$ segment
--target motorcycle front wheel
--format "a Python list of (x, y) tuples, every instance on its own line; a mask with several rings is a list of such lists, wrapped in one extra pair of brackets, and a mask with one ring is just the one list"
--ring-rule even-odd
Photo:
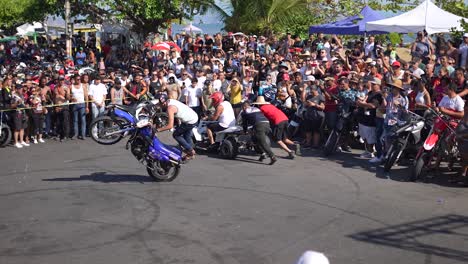
[(328, 156), (334, 153), (338, 144), (339, 138), (339, 134), (337, 131), (333, 130), (329, 136), (324, 146), (324, 147), (323, 151), (325, 156)]
[(156, 161), (151, 161), (152, 164), (148, 164), (147, 169), (147, 171), (149, 175), (154, 181), (159, 182), (170, 182), (174, 180), (178, 175), (180, 171), (180, 166), (175, 166), (177, 165), (170, 163), (172, 162)]
[(108, 116), (102, 116), (98, 117), (91, 122), (89, 129), (89, 133), (92, 139), (96, 142), (103, 145), (112, 145), (118, 143), (124, 136), (125, 132), (117, 133), (124, 125), (124, 120), (117, 119), (113, 119)]
[(416, 160), (414, 165), (412, 169), (412, 172), (410, 176), (410, 181), (415, 181), (421, 178), (421, 176), (423, 176), (425, 167), (428, 163), (428, 161), (430, 153), (426, 152), (423, 152)]
[(0, 140), (0, 147), (4, 147), (10, 143), (12, 136), (12, 132), (10, 128), (6, 124), (2, 124), (0, 128), (1, 129)]
[(388, 152), (388, 156), (385, 162), (384, 166), (384, 170), (385, 172), (389, 172), (392, 167), (396, 162), (399, 155), (403, 146), (402, 147), (401, 143), (396, 143), (391, 145), (390, 148)]

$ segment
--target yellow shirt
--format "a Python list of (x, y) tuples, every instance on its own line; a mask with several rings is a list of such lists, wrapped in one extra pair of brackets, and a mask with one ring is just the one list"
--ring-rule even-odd
[(241, 103), (242, 99), (242, 90), (240, 85), (236, 86), (231, 86), (230, 103), (233, 105)]

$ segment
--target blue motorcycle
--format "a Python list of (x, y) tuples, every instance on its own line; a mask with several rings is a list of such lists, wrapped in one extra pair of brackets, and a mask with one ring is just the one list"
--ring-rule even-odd
[(110, 145), (115, 144), (127, 135), (131, 135), (126, 145), (126, 150), (130, 149), (133, 155), (143, 164), (147, 167), (147, 172), (155, 181), (162, 182), (168, 182), (173, 180), (178, 176), (182, 159), (182, 151), (176, 148), (162, 143), (153, 131), (152, 125), (160, 126), (161, 115), (155, 114), (155, 105), (149, 102), (143, 107), (131, 107), (112, 104), (107, 107), (108, 111), (107, 115), (98, 117), (91, 122), (90, 127), (90, 136), (96, 142), (103, 145)]

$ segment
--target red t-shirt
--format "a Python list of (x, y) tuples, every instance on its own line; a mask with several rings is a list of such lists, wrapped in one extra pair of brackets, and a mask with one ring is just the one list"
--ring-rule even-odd
[[(325, 103), (325, 107), (324, 112), (332, 112), (336, 111), (337, 107), (337, 105), (334, 99), (330, 99), (332, 100), (326, 100)], [(337, 86), (335, 85), (327, 89), (327, 92), (331, 95), (337, 95), (339, 94), (339, 90)]]
[(265, 116), (272, 124), (277, 125), (282, 122), (284, 121), (288, 121), (288, 119), (286, 115), (279, 109), (273, 105), (271, 104), (268, 104), (260, 106), (260, 110), (262, 111)]

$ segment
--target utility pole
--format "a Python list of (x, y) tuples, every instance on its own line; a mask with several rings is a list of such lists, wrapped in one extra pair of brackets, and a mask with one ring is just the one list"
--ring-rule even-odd
[(66, 56), (72, 57), (71, 56), (71, 36), (73, 33), (74, 32), (70, 32), (70, 26), (69, 28), (70, 19), (70, 2), (71, 1), (67, 0), (65, 2), (65, 34), (66, 42), (65, 40), (66, 50)]

